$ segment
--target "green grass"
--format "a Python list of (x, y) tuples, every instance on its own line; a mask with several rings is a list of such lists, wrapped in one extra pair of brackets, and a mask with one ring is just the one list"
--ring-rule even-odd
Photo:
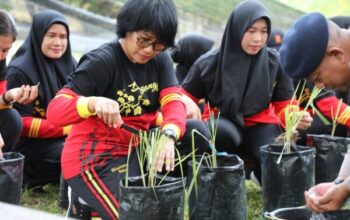
[(43, 194), (35, 193), (31, 190), (27, 190), (22, 193), (21, 202), (22, 206), (30, 208), (47, 212), (55, 214), (63, 215), (65, 214), (65, 210), (61, 209), (58, 205), (58, 186), (53, 185), (49, 184), (44, 187), (44, 189), (47, 193)]
[(248, 219), (251, 220), (258, 220), (262, 219), (263, 202), (262, 197), (262, 191), (261, 187), (259, 187), (253, 182), (247, 179), (245, 183), (247, 196), (248, 212)]
[[(22, 206), (30, 208), (64, 216), (66, 211), (67, 210), (61, 209), (58, 205), (58, 186), (52, 185), (46, 185), (44, 188), (47, 194), (40, 194), (34, 193), (29, 190), (26, 191), (22, 194), (21, 203)], [(246, 185), (247, 198), (248, 202), (248, 220), (260, 220), (262, 215), (262, 207), (263, 209), (262, 200), (262, 195), (261, 188), (257, 186), (251, 180), (247, 180), (245, 185)]]

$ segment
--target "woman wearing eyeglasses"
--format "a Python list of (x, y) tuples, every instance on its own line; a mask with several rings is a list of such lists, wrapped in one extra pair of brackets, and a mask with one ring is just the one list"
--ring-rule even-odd
[[(71, 75), (69, 84), (57, 94), (55, 99), (50, 103), (48, 110), (48, 119), (55, 125), (62, 126), (73, 124), (71, 132), (66, 140), (62, 155), (62, 169), (64, 177), (73, 190), (98, 212), (102, 219), (118, 219), (119, 180), (124, 176), (129, 144), (133, 134), (129, 130), (141, 130), (146, 131), (155, 126), (160, 126), (164, 145), (157, 153), (157, 157), (153, 165), (160, 171), (174, 171), (175, 147), (184, 155), (191, 151), (191, 130), (195, 128), (206, 135), (207, 130), (202, 122), (193, 120), (186, 122), (186, 116), (185, 107), (181, 100), (181, 94), (174, 73), (172, 60), (165, 49), (174, 45), (174, 39), (177, 29), (177, 15), (174, 3), (170, 0), (128, 0), (120, 10), (117, 17), (117, 31), (118, 39), (106, 44), (82, 57), (75, 72)], [(129, 176), (139, 175), (137, 160), (133, 155), (129, 162)], [(201, 154), (208, 145), (202, 138), (198, 137), (196, 141), (197, 153)], [(181, 144), (175, 144), (181, 138)]]

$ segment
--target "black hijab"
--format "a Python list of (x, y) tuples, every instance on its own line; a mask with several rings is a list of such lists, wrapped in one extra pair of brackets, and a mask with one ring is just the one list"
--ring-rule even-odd
[(206, 37), (199, 34), (192, 33), (185, 36), (179, 40), (177, 44), (175, 49), (171, 52), (171, 56), (174, 62), (178, 64), (176, 68), (176, 76), (180, 84), (187, 74), (189, 70), (195, 61), (202, 55), (211, 49), (214, 43), (214, 41)]
[[(40, 103), (42, 107), (46, 108), (49, 102), (62, 87), (68, 82), (67, 77), (76, 67), (76, 61), (72, 56), (69, 38), (69, 29), (67, 21), (61, 13), (53, 10), (46, 10), (40, 12), (34, 16), (32, 25), (29, 34), (10, 62), (8, 67), (9, 69), (9, 75), (12, 74), (11, 68), (17, 68), (27, 76), (35, 86), (40, 81), (39, 91)], [(57, 23), (66, 26), (68, 42), (66, 52), (58, 59), (52, 59), (48, 58), (42, 53), (41, 48), (44, 36), (50, 26)]]
[(273, 84), (278, 70), (278, 59), (271, 60), (266, 45), (260, 50), (258, 54), (253, 56), (245, 53), (241, 46), (243, 36), (255, 21), (259, 19), (265, 19), (268, 26), (268, 34), (270, 34), (271, 26), (269, 17), (266, 9), (259, 1), (251, 0), (239, 3), (232, 12), (227, 23), (219, 50), (211, 52), (205, 55), (210, 58), (206, 64), (202, 71), (201, 78), (206, 85), (211, 84), (210, 88), (207, 88), (208, 95), (208, 99), (213, 101), (215, 106), (219, 107), (222, 114), (243, 128), (244, 122), (243, 117), (253, 115), (267, 108), (272, 95)]
[(278, 52), (284, 35), (284, 34), (282, 30), (276, 27), (272, 26), (271, 28), (271, 32), (266, 44), (267, 44), (268, 47), (276, 49)]

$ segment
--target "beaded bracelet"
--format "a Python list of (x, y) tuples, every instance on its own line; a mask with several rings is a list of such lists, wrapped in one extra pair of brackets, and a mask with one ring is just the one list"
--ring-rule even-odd
[(6, 100), (5, 96), (7, 92), (6, 92), (2, 95), (2, 99), (5, 104), (5, 105), (9, 106), (7, 105), (12, 105), (13, 103), (13, 102)]

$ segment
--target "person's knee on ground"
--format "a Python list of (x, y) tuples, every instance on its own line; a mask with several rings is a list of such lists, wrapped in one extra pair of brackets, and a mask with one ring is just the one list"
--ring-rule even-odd
[(6, 109), (0, 111), (0, 132), (5, 143), (5, 146), (1, 149), (5, 152), (13, 150), (13, 148), (17, 142), (22, 130), (22, 119), (18, 112), (16, 110), (12, 109)]
[[(228, 119), (222, 117), (217, 120), (215, 119), (216, 123), (214, 127), (216, 127), (215, 147), (217, 151), (221, 152), (221, 151), (233, 154), (238, 154), (240, 153), (238, 147), (240, 144), (242, 140), (242, 136), (241, 132), (238, 128), (237, 126), (236, 126)], [(210, 120), (208, 120), (209, 121), (206, 121), (207, 125), (210, 126)], [(210, 132), (213, 133), (213, 131)]]
[(186, 131), (184, 135), (180, 141), (179, 147), (183, 153), (190, 153), (193, 151), (192, 146), (192, 132), (193, 134), (194, 139), (193, 141), (196, 152), (194, 153), (197, 155), (201, 155), (208, 150), (209, 142), (207, 141), (210, 137), (208, 128), (206, 127), (204, 123), (198, 120), (187, 120), (186, 127)]

